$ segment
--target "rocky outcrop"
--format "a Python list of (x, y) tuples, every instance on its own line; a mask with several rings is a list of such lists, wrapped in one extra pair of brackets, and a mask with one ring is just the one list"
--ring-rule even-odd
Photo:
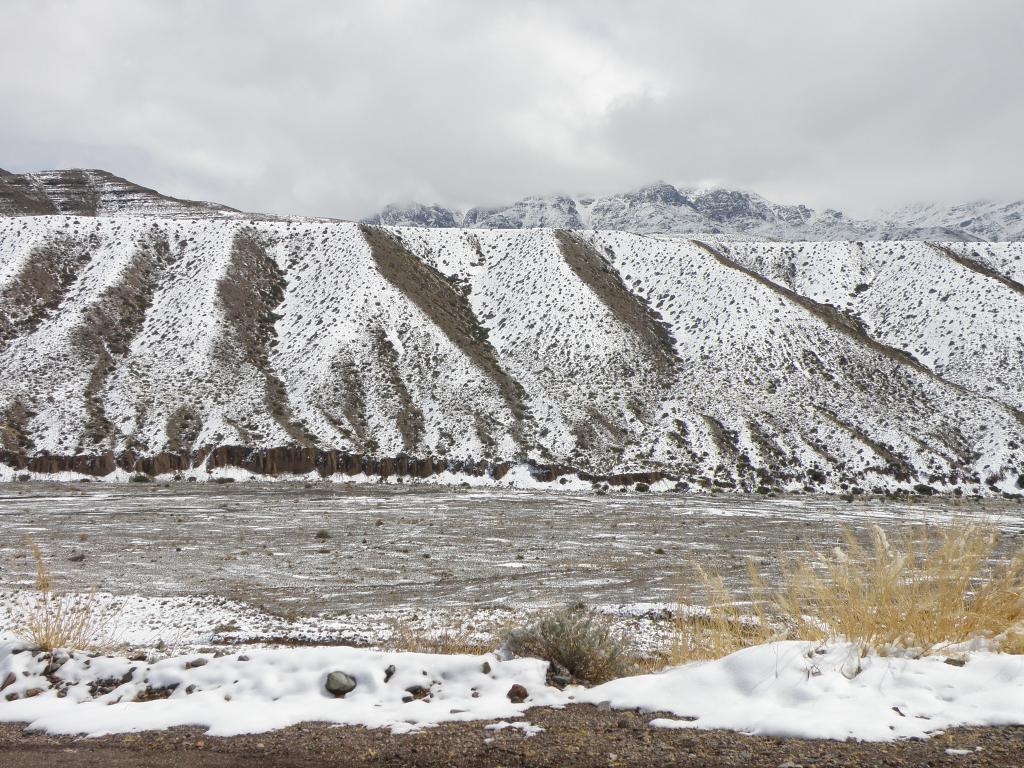
[[(149, 456), (138, 455), (133, 452), (71, 455), (32, 454), (0, 449), (0, 462), (16, 470), (48, 474), (71, 473), (100, 478), (119, 469), (152, 477), (171, 475), (197, 469), (209, 471), (225, 468), (237, 468), (259, 475), (271, 477), (317, 474), (324, 478), (339, 476), (358, 476), (386, 480), (390, 478), (426, 479), (446, 472), (459, 476), (503, 479), (512, 467), (511, 463), (469, 459), (448, 460), (430, 456), (419, 458), (410, 456), (378, 457), (330, 450), (326, 451), (295, 446), (256, 450), (245, 446), (219, 446), (213, 449), (179, 454), (164, 452)], [(563, 476), (577, 475), (582, 479), (596, 484), (627, 485), (638, 483), (651, 484), (671, 477), (664, 473), (624, 473), (601, 475), (578, 471), (569, 466), (530, 464), (529, 473), (538, 482), (552, 482)]]

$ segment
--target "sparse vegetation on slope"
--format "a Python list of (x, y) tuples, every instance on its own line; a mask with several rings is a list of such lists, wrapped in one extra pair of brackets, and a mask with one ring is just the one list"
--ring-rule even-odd
[[(0, 220), (0, 297), (22, 296), (29, 262), (42, 271), (30, 299), (2, 305), (10, 335), (0, 351), (0, 456), (7, 471), (190, 473), (235, 465), (256, 472), (431, 477), (450, 471), (503, 478), (517, 463), (539, 481), (577, 473), (592, 483), (675, 490), (860, 494), (1018, 494), (1024, 490), (1024, 428), (1017, 409), (1024, 359), (1010, 345), (1024, 330), (1020, 293), (919, 243), (828, 244), (811, 265), (798, 244), (728, 242), (699, 247), (686, 239), (597, 232), (426, 229), (400, 230), (333, 222), (48, 217)], [(994, 246), (971, 259), (1018, 279), (1014, 247)], [(956, 295), (931, 295), (921, 274), (956, 279)], [(44, 268), (56, 243), (64, 265), (89, 257), (69, 272)], [(821, 263), (843, 274), (805, 275)]]

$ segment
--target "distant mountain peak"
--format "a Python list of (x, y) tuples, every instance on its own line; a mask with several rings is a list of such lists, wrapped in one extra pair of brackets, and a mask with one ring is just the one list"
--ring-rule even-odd
[(858, 220), (834, 209), (816, 210), (807, 205), (776, 203), (754, 192), (718, 187), (685, 188), (659, 181), (629, 191), (605, 195), (531, 195), (505, 206), (474, 207), (465, 212), (439, 205), (408, 204), (403, 206), (390, 206), (363, 221), (398, 226), (445, 227), (459, 226), (484, 229), (514, 229), (544, 227), (571, 229), (615, 230), (647, 234), (663, 233), (674, 234), (717, 233), (796, 241), (921, 239), (1011, 241), (1024, 239), (1024, 202), (982, 202), (953, 205), (909, 206), (884, 213), (874, 219)]
[(188, 218), (230, 217), (243, 215), (238, 210), (219, 204), (174, 198), (134, 183), (101, 169), (68, 169), (16, 174), (0, 169), (0, 216), (37, 215), (115, 216), (132, 215), (170, 216)]

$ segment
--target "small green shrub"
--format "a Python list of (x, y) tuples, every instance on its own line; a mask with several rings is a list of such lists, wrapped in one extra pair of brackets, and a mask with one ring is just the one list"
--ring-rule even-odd
[(581, 604), (576, 604), (548, 612), (526, 627), (511, 630), (504, 638), (504, 647), (517, 656), (543, 659), (563, 668), (576, 680), (583, 683), (596, 684), (627, 675), (634, 671), (632, 650), (628, 643), (614, 632), (611, 622), (607, 617)]

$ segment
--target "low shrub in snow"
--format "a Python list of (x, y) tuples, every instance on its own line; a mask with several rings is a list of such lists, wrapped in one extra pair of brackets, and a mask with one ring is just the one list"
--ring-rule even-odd
[(634, 672), (631, 649), (628, 643), (614, 632), (610, 619), (580, 603), (546, 612), (526, 627), (511, 630), (505, 637), (504, 647), (516, 656), (540, 658), (561, 666), (577, 681), (596, 684)]

